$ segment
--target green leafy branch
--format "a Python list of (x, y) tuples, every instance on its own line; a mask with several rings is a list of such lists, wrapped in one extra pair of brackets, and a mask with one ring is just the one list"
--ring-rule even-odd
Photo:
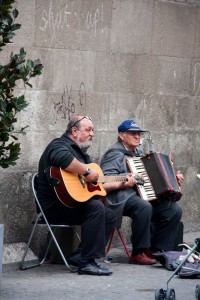
[[(11, 165), (15, 165), (17, 160), (19, 157), (21, 148), (19, 143), (11, 141), (11, 139), (18, 140), (16, 134), (25, 134), (26, 127), (16, 130), (14, 125), (17, 121), (17, 114), (25, 108), (26, 108), (28, 104), (23, 94), (18, 97), (14, 96), (14, 90), (19, 80), (23, 82), (25, 87), (28, 86), (32, 88), (32, 86), (29, 81), (32, 77), (39, 76), (42, 72), (43, 66), (39, 59), (33, 61), (29, 59), (26, 59), (26, 52), (22, 47), (19, 54), (15, 54), (11, 53), (9, 63), (6, 65), (0, 65), (0, 167), (5, 168), (9, 167)], [(18, 12), (15, 8), (11, 13), (12, 4), (16, 1), (12, 0), (0, 0), (0, 52), (7, 43), (11, 43), (11, 41), (15, 35), (14, 31), (20, 28), (21, 24), (13, 24), (18, 15)]]

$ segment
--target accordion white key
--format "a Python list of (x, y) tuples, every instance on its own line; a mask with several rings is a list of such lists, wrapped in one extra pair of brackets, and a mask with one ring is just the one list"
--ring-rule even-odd
[(168, 197), (172, 201), (178, 201), (182, 196), (182, 192), (176, 178), (172, 163), (168, 155), (163, 154), (159, 152), (153, 152), (149, 154), (142, 157), (131, 157), (127, 158), (127, 164), (131, 173), (135, 173), (142, 174), (145, 182), (143, 186), (136, 186), (139, 196), (145, 200), (149, 201), (156, 200), (158, 197), (163, 196)]
[(141, 157), (130, 157), (132, 158), (127, 158), (127, 162), (129, 169), (130, 172), (133, 173), (138, 173), (139, 175), (143, 175), (144, 181), (144, 185), (137, 185), (136, 188), (139, 195), (139, 196), (145, 200), (149, 201), (156, 200), (157, 198), (154, 190), (149, 177), (142, 162)]

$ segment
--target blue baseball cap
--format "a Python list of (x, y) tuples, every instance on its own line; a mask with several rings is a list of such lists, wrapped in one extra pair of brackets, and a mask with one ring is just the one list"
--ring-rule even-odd
[(126, 120), (122, 122), (118, 127), (118, 132), (136, 131), (137, 132), (145, 132), (145, 130), (141, 129), (137, 123), (133, 120)]

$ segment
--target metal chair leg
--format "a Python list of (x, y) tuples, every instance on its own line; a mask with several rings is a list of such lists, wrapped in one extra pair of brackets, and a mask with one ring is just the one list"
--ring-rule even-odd
[(110, 250), (114, 235), (115, 229), (113, 229), (113, 230), (110, 237), (108, 245), (106, 251), (106, 256), (107, 256)]
[[(32, 240), (32, 238), (34, 234), (39, 220), (41, 216), (39, 213), (34, 224), (31, 234), (29, 238), (28, 243), (27, 243), (25, 248), (24, 251), (21, 262), (20, 263), (20, 269), (23, 270), (24, 270), (28, 268), (24, 266), (25, 259), (28, 252), (29, 247)], [(39, 264), (35, 264), (36, 267)]]
[(123, 245), (129, 259), (131, 256), (131, 254), (128, 249), (125, 242), (123, 237), (119, 229), (117, 227), (117, 231), (119, 236), (121, 240)]
[(128, 249), (123, 237), (119, 228), (115, 228), (115, 230), (114, 228), (111, 234), (111, 237), (110, 237), (108, 245), (106, 251), (106, 256), (107, 256), (110, 250), (114, 235), (114, 234), (116, 230), (118, 234), (125, 250), (128, 257), (129, 259), (131, 256), (131, 254)]

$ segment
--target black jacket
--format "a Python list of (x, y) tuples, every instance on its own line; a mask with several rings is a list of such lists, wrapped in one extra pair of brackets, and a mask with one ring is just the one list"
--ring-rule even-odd
[(87, 164), (91, 162), (89, 155), (83, 152), (77, 144), (65, 133), (59, 138), (57, 138), (51, 141), (44, 151), (41, 157), (39, 162), (38, 175), (38, 185), (37, 192), (39, 200), (43, 209), (46, 210), (50, 207), (54, 205), (59, 200), (56, 195), (54, 188), (50, 184), (49, 179), (49, 171), (51, 166), (60, 167), (64, 169), (71, 163), (74, 157), (83, 163)]

